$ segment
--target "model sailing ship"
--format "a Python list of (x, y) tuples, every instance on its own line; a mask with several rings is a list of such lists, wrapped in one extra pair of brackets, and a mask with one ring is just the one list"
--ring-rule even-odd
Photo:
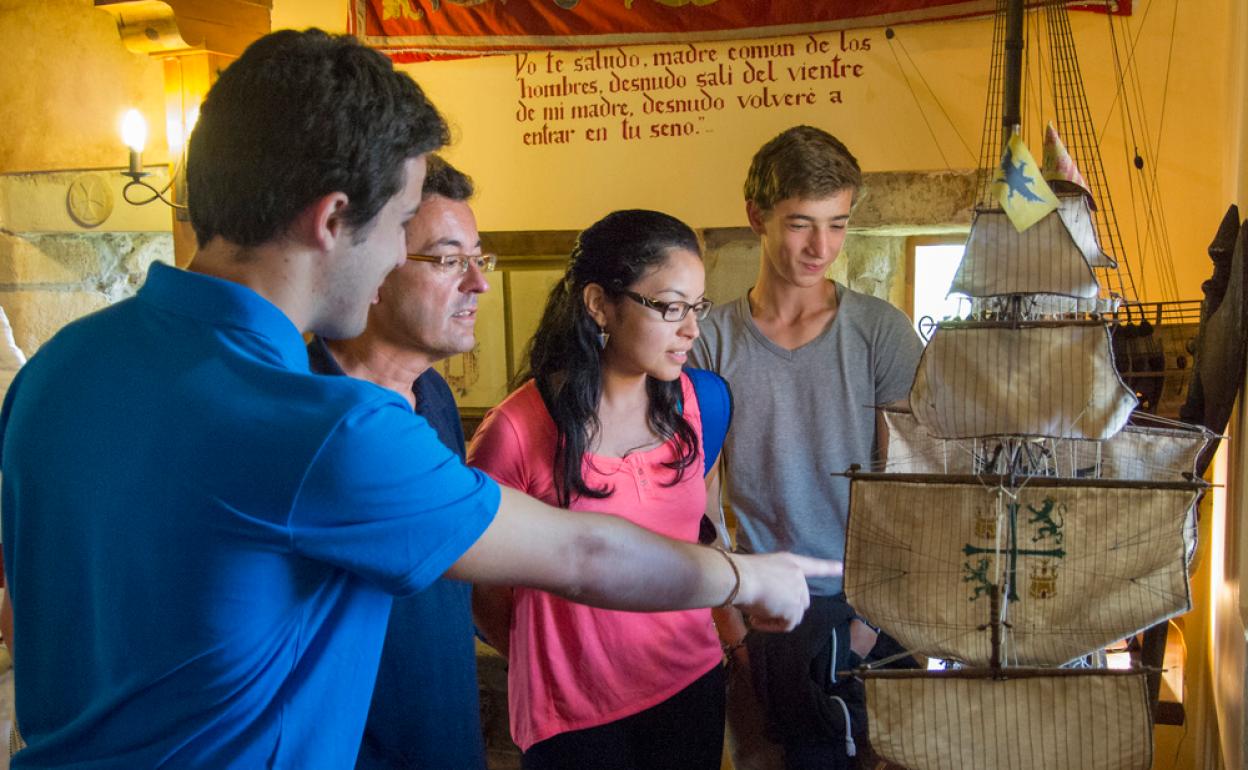
[(1019, 122), (1017, 86), (1022, 40), (1022, 1), (1013, 0), (1006, 20), (1003, 160), (977, 211), (952, 291), (971, 297), (964, 317), (940, 322), (921, 360), (907, 410), (885, 411), (887, 455), (873, 472), (851, 471), (851, 501), (845, 560), (846, 590), (851, 606), (914, 653), (951, 663), (945, 670), (856, 672), (866, 681), (872, 745), (882, 757), (913, 770), (977, 768), (1106, 770), (1151, 767), (1152, 718), (1146, 670), (1096, 668), (1101, 649), (1190, 608), (1188, 565), (1194, 541), (1194, 505), (1202, 484), (1192, 473), (1209, 434), (1202, 429), (1132, 417), (1137, 399), (1115, 370), (1109, 326), (1120, 298), (1105, 290), (1097, 276), (1116, 267), (1098, 238), (1096, 204), (1050, 128), (1045, 182), (1013, 129)]

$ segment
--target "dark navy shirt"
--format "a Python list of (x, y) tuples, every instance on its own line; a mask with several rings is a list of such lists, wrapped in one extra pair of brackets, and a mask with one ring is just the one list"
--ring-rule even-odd
[[(375, 688), (356, 768), (450, 768), (476, 770), (486, 767), (481, 728), (469, 584), (441, 578), (423, 592), (394, 600)], [(462, 458), (466, 449), (459, 413), (449, 387), (438, 372), (429, 367), (413, 384), (417, 413), (425, 418), (443, 443)], [(307, 346), (311, 371), (333, 375), (344, 374), (321, 338), (316, 336)]]

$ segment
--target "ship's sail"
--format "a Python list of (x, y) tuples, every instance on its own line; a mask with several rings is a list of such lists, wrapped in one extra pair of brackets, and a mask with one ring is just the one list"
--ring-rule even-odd
[(909, 400), (914, 415), (933, 437), (948, 439), (1007, 435), (1106, 440), (1124, 426), (1137, 402), (1114, 368), (1108, 330), (1100, 323), (989, 323), (942, 324), (923, 354)]
[(1104, 253), (1097, 239), (1094, 220), (1085, 194), (1081, 191), (1058, 196), (1059, 208), (1022, 233), (1017, 230), (1000, 208), (981, 209), (976, 212), (964, 257), (954, 278), (951, 291), (975, 297), (1028, 294), (1053, 294), (1079, 298), (1096, 298), (1100, 289), (1091, 268), (1116, 266), (1114, 261)]
[(1086, 770), (1146, 770), (1152, 766), (1152, 720), (1146, 693), (1146, 673), (1139, 671), (1084, 670), (1048, 672), (1042, 677), (1020, 675), (1003, 679), (963, 676), (959, 670), (914, 676), (906, 672), (882, 672), (866, 680), (867, 701), (870, 708), (870, 740), (875, 751), (901, 766), (929, 770), (1052, 770), (1059, 768)]
[[(1169, 427), (1161, 425), (1130, 424), (1106, 441), (1071, 440), (1035, 442), (1032, 458), (1038, 458), (1035, 472), (1048, 476), (1074, 478), (1106, 478), (1134, 480), (1183, 481), (1195, 472), (1197, 459), (1212, 437), (1208, 431), (1187, 427)], [(880, 443), (886, 449), (881, 470), (888, 473), (971, 474), (988, 466), (988, 470), (1003, 470), (989, 466), (995, 443), (970, 440), (945, 440), (932, 438), (910, 412), (893, 409), (880, 410), (886, 429)]]
[(1074, 455), (1074, 466), (1078, 472), (1088, 468), (1094, 468), (1098, 477), (1132, 480), (1176, 481), (1193, 478), (1197, 460), (1213, 436), (1208, 430), (1140, 426), (1126, 428), (1107, 441), (1099, 444), (1080, 442)]
[(915, 418), (912, 412), (893, 409), (881, 409), (880, 414), (883, 420), (884, 427), (878, 443), (884, 449), (880, 469), (887, 473), (921, 473), (966, 475), (974, 472), (976, 463), (976, 448), (973, 441), (944, 440), (932, 437)]
[(994, 585), (1002, 590), (1002, 655), (1012, 665), (1061, 665), (1190, 608), (1184, 533), (1196, 492), (1190, 483), (1116, 486), (1127, 482), (1034, 479), (1010, 492), (980, 477), (939, 481), (886, 474), (855, 474), (851, 482), (851, 506), (845, 556), (845, 588), (849, 604), (870, 623), (883, 627), (907, 649), (932, 657), (986, 666), (993, 655), (990, 637), (983, 629), (991, 618), (990, 597)]

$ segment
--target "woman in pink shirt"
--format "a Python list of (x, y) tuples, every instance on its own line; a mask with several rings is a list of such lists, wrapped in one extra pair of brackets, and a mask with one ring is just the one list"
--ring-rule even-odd
[[(473, 439), (468, 461), (501, 482), (558, 506), (594, 514), (619, 516), (669, 537), (695, 542), (709, 499), (703, 473), (700, 410), (683, 365), (709, 307), (699, 241), (688, 225), (659, 212), (632, 210), (612, 213), (580, 234), (564, 279), (553, 289), (531, 347), (527, 381), (487, 416)], [(473, 599), (478, 625), (489, 640), (509, 657), (509, 699), (512, 735), (522, 751), (525, 769), (713, 770), (720, 767), (724, 718), (724, 678), (720, 645), (709, 609), (646, 614), (588, 608), (531, 588), (477, 588)]]

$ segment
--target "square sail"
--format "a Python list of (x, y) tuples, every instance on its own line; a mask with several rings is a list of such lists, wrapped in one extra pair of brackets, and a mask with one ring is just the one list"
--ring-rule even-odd
[(1109, 331), (1100, 323), (1009, 324), (1005, 323), (942, 323), (924, 352), (910, 396), (910, 406), (916, 418), (933, 437), (948, 439), (1011, 435), (1102, 440), (1110, 437), (1124, 426), (1137, 402), (1114, 367)]
[(1184, 535), (1196, 493), (1194, 484), (1142, 484), (1129, 482), (1032, 479), (1020, 489), (1008, 491), (971, 476), (964, 482), (896, 479), (890, 474), (853, 475), (845, 557), (845, 589), (849, 603), (868, 621), (887, 630), (904, 648), (926, 656), (984, 666), (991, 661), (991, 596), (994, 585), (1001, 597), (1002, 659), (1010, 665), (1062, 665), (1152, 625), (1190, 608)]
[[(1039, 440), (1032, 443), (1032, 455), (1041, 458), (1033, 466), (1034, 472), (1042, 475), (1070, 478), (1101, 478), (1135, 480), (1183, 481), (1195, 472), (1197, 459), (1213, 435), (1207, 431), (1187, 428), (1132, 424), (1104, 441), (1081, 440)], [(884, 426), (880, 439), (884, 459), (878, 469), (886, 473), (971, 474), (982, 471), (994, 472), (986, 467), (997, 441), (948, 440), (931, 437), (910, 412), (896, 409), (881, 409)]]
[(892, 763), (914, 770), (1076, 770), (1147, 770), (1152, 766), (1153, 724), (1146, 689), (1145, 671), (1058, 670), (1049, 676), (1020, 676), (1013, 678), (973, 678), (956, 671), (922, 677), (905, 676), (906, 672), (885, 672), (865, 678), (872, 749)]

